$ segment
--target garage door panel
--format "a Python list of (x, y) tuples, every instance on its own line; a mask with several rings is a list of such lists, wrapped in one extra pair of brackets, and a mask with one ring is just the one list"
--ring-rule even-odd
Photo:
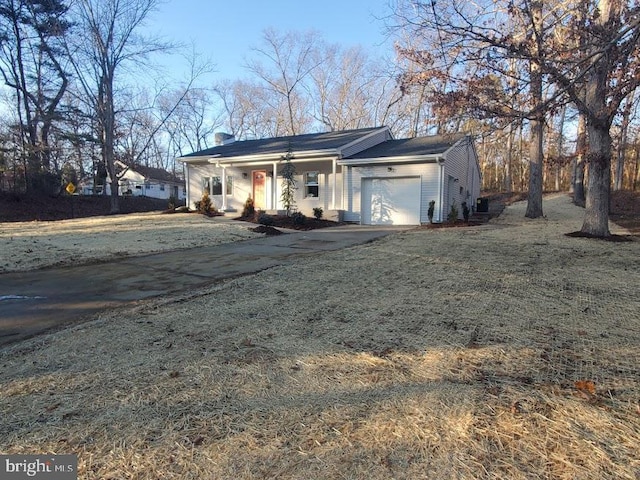
[(420, 177), (403, 177), (401, 178), (375, 178), (363, 179), (362, 206), (363, 223), (375, 225), (414, 225), (420, 223)]

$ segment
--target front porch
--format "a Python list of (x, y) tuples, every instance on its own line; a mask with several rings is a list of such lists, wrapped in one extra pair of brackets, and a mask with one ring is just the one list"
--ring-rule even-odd
[[(209, 160), (208, 164), (190, 166), (188, 180), (190, 187), (189, 192), (208, 192), (214, 204), (219, 211), (232, 213), (241, 212), (248, 198), (252, 198), (256, 209), (275, 214), (286, 211), (282, 202), (283, 180), (281, 174), (285, 161), (236, 163)], [(344, 191), (342, 167), (337, 164), (337, 158), (332, 159), (292, 160), (296, 172), (294, 176), (295, 185), (293, 210), (301, 212), (309, 217), (313, 216), (314, 208), (323, 208), (323, 218), (342, 219)], [(201, 198), (188, 198), (188, 204), (192, 206)]]

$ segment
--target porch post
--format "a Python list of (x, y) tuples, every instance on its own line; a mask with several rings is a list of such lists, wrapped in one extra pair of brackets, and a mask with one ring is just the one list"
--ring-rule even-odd
[(272, 210), (277, 210), (277, 162), (273, 162), (272, 167)]
[(222, 165), (222, 204), (221, 209), (224, 213), (227, 209), (226, 186), (227, 182), (227, 178), (226, 167)]
[(353, 178), (352, 167), (350, 164), (347, 168), (347, 175), (345, 192), (347, 196), (347, 201), (346, 210), (352, 213), (353, 209)]
[(332, 210), (336, 210), (336, 201), (337, 179), (337, 159), (333, 157), (332, 162), (332, 176), (333, 174), (332, 183), (332, 191), (331, 208)]
[(185, 204), (187, 208), (191, 209), (191, 196), (190, 181), (189, 168), (187, 164), (183, 163), (183, 165), (185, 176), (185, 186), (184, 184), (185, 192)]

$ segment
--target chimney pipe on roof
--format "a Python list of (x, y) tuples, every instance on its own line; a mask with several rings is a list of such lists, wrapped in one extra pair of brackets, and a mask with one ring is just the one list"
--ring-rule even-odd
[(236, 140), (235, 139), (234, 135), (229, 134), (222, 132), (217, 132), (214, 136), (214, 142), (216, 146), (226, 145), (227, 144), (232, 143)]

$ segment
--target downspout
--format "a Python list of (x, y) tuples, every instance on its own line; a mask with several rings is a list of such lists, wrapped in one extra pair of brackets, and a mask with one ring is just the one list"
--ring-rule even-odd
[(222, 165), (222, 204), (221, 209), (224, 213), (227, 209), (227, 194), (226, 190), (227, 182), (227, 178), (226, 167)]
[(443, 181), (444, 183), (444, 158), (440, 157), (437, 161), (440, 167), (439, 193), (439, 207), (438, 211), (439, 213), (439, 217), (438, 221), (441, 223), (443, 222), (444, 194)]

